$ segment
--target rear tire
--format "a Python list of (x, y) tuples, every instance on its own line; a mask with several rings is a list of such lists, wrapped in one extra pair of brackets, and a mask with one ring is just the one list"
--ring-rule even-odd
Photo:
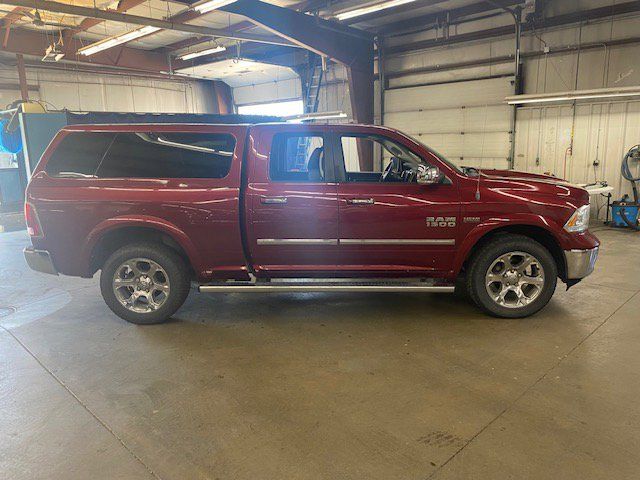
[(541, 244), (526, 236), (513, 234), (504, 234), (496, 237), (480, 249), (471, 260), (467, 275), (467, 289), (470, 296), (480, 308), (490, 315), (503, 318), (523, 318), (534, 314), (544, 307), (553, 296), (557, 283), (558, 268), (552, 254)]
[(190, 288), (190, 279), (188, 267), (180, 256), (172, 249), (162, 244), (147, 242), (127, 245), (115, 251), (106, 261), (102, 269), (100, 279), (101, 293), (108, 307), (121, 318), (131, 323), (142, 325), (161, 323), (167, 320), (182, 306), (188, 295)]

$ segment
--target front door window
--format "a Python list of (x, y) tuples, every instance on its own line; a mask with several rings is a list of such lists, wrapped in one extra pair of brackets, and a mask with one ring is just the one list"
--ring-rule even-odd
[(418, 167), (427, 163), (405, 146), (385, 137), (376, 135), (342, 135), (340, 139), (344, 161), (343, 180), (347, 182), (362, 182), (415, 183)]

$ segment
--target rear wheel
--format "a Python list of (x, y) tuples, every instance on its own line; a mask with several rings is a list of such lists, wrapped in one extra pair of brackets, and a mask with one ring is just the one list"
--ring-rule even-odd
[(100, 282), (102, 295), (109, 308), (117, 315), (127, 321), (136, 324), (151, 324), (164, 322), (183, 304), (189, 292), (190, 282), (187, 266), (178, 254), (165, 245), (153, 243), (141, 243), (122, 247), (112, 254), (105, 263), (101, 273)]
[(545, 247), (528, 237), (520, 235), (509, 234), (498, 236), (482, 247), (472, 260), (467, 277), (467, 288), (471, 297), (480, 308), (494, 316), (508, 318), (522, 318), (536, 313), (546, 305), (553, 295), (557, 282), (557, 266), (552, 255)]

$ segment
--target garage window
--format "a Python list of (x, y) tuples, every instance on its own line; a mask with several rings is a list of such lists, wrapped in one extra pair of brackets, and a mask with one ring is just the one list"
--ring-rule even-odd
[(150, 133), (135, 132), (131, 133), (119, 133), (116, 137), (100, 165), (97, 172), (98, 177), (105, 178), (222, 178), (227, 175), (231, 167), (235, 145), (235, 140), (233, 136), (226, 134), (178, 133)]
[(45, 172), (52, 177), (69, 177), (74, 178), (93, 177), (98, 166), (106, 151), (114, 137), (114, 133), (90, 132), (74, 132), (65, 136), (58, 145), (47, 162), (45, 168)]

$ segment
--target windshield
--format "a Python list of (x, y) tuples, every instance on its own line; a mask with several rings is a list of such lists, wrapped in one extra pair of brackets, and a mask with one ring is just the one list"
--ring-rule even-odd
[(444, 156), (432, 148), (427, 146), (423, 143), (419, 141), (414, 139), (415, 142), (419, 144), (424, 148), (431, 153), (457, 173), (467, 176), (464, 170), (459, 167), (449, 160)]

